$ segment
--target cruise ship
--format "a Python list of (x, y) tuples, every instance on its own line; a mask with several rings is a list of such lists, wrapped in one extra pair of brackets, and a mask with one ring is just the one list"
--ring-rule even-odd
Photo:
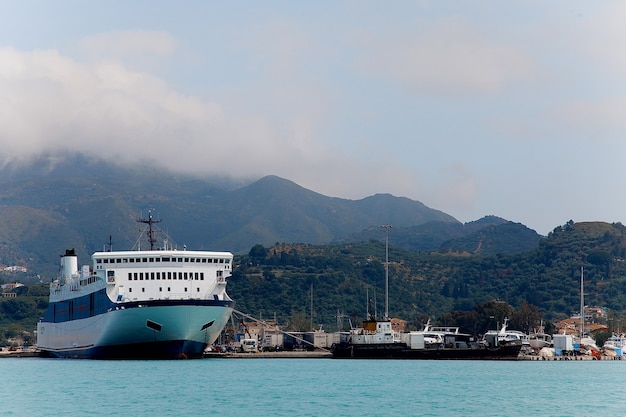
[(37, 327), (37, 346), (43, 355), (57, 357), (95, 359), (186, 359), (201, 358), (207, 346), (215, 341), (230, 318), (234, 304), (226, 292), (227, 279), (232, 273), (233, 254), (229, 252), (175, 250), (169, 247), (165, 239), (163, 247), (155, 248), (155, 222), (150, 211), (147, 219), (137, 220), (147, 225), (150, 250), (112, 251), (95, 252), (91, 258), (91, 264), (80, 267), (74, 249), (66, 250), (60, 259), (60, 272), (58, 278), (51, 283), (49, 307)]

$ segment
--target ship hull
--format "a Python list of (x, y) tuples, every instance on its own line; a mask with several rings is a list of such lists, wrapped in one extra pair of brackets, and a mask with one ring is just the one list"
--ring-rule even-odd
[(233, 306), (231, 301), (193, 300), (186, 302), (178, 301), (126, 303), (102, 314), (82, 319), (57, 323), (51, 322), (38, 322), (38, 346), (44, 355), (66, 358), (105, 359), (184, 359), (201, 358), (205, 348), (216, 340), (230, 316)]
[(331, 349), (333, 358), (348, 359), (397, 359), (430, 360), (513, 360), (517, 358), (521, 349), (521, 345), (502, 346), (494, 348), (485, 347), (471, 348), (451, 348), (429, 349), (411, 349), (404, 343), (357, 344), (346, 343), (345, 342), (334, 345)]

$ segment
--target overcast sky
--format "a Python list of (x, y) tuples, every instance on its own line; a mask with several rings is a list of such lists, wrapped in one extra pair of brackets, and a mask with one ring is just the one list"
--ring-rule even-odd
[(622, 1), (340, 1), (84, 1), (80, 0), (0, 1), (0, 164), (20, 162), (41, 154), (58, 155), (79, 152), (123, 163), (155, 162), (169, 169), (208, 176), (215, 174), (254, 179), (273, 173), (327, 196), (356, 199), (382, 192), (411, 198), (467, 222), (491, 214), (522, 223), (544, 235), (567, 220), (626, 222), (626, 4)]

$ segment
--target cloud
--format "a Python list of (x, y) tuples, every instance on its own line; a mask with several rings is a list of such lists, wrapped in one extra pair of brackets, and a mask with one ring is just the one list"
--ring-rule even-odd
[[(261, 95), (272, 105), (245, 116), (226, 112), (221, 102), (183, 94), (177, 91), (163, 79), (149, 72), (134, 70), (125, 64), (124, 55), (132, 52), (167, 54), (176, 43), (170, 40), (164, 48), (155, 48), (155, 40), (168, 40), (169, 36), (131, 32), (92, 36), (85, 44), (94, 52), (105, 46), (109, 52), (99, 56), (104, 59), (82, 61), (53, 50), (20, 51), (13, 48), (0, 48), (0, 89), (4, 92), (0, 98), (0, 164), (29, 160), (40, 155), (58, 155), (80, 153), (120, 163), (131, 164), (153, 162), (175, 171), (205, 175), (213, 174), (252, 177), (273, 173), (298, 181), (292, 172), (306, 169), (328, 179), (344, 166), (338, 151), (315, 139), (323, 107), (317, 104), (324, 99), (309, 86), (299, 91), (309, 90), (309, 104), (297, 106), (297, 94), (286, 89), (275, 96)], [(295, 103), (288, 118), (278, 122), (267, 116), (278, 109), (281, 101)], [(336, 163), (336, 169), (329, 166)]]
[(461, 18), (440, 19), (434, 23), (417, 22), (414, 29), (405, 33), (393, 33), (385, 36), (365, 35), (362, 40), (363, 53), (358, 66), (382, 75), (388, 76), (417, 93), (470, 94), (481, 94), (498, 92), (509, 83), (530, 78), (534, 71), (534, 65), (531, 59), (523, 52), (511, 46), (505, 46), (490, 38), (478, 28)]
[(79, 42), (80, 48), (85, 54), (100, 61), (105, 60), (111, 60), (118, 61), (131, 58), (138, 54), (154, 56), (169, 56), (176, 48), (178, 43), (172, 35), (166, 32), (158, 31), (132, 30), (102, 33), (84, 38)]

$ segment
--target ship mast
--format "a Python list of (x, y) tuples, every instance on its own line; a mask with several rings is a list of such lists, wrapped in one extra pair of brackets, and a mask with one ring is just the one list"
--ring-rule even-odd
[(148, 209), (148, 219), (143, 218), (137, 219), (137, 222), (143, 223), (148, 225), (148, 230), (146, 233), (148, 240), (150, 244), (150, 250), (154, 250), (154, 246), (156, 242), (156, 236), (155, 238), (156, 231), (153, 227), (153, 224), (160, 223), (163, 219), (154, 219), (152, 215), (152, 209)]
[(584, 268), (585, 267), (581, 266), (580, 290), (580, 304), (581, 324), (580, 337), (582, 342), (584, 334), (585, 313), (584, 310), (584, 289), (583, 291), (584, 285), (584, 275), (583, 277), (584, 272)]

